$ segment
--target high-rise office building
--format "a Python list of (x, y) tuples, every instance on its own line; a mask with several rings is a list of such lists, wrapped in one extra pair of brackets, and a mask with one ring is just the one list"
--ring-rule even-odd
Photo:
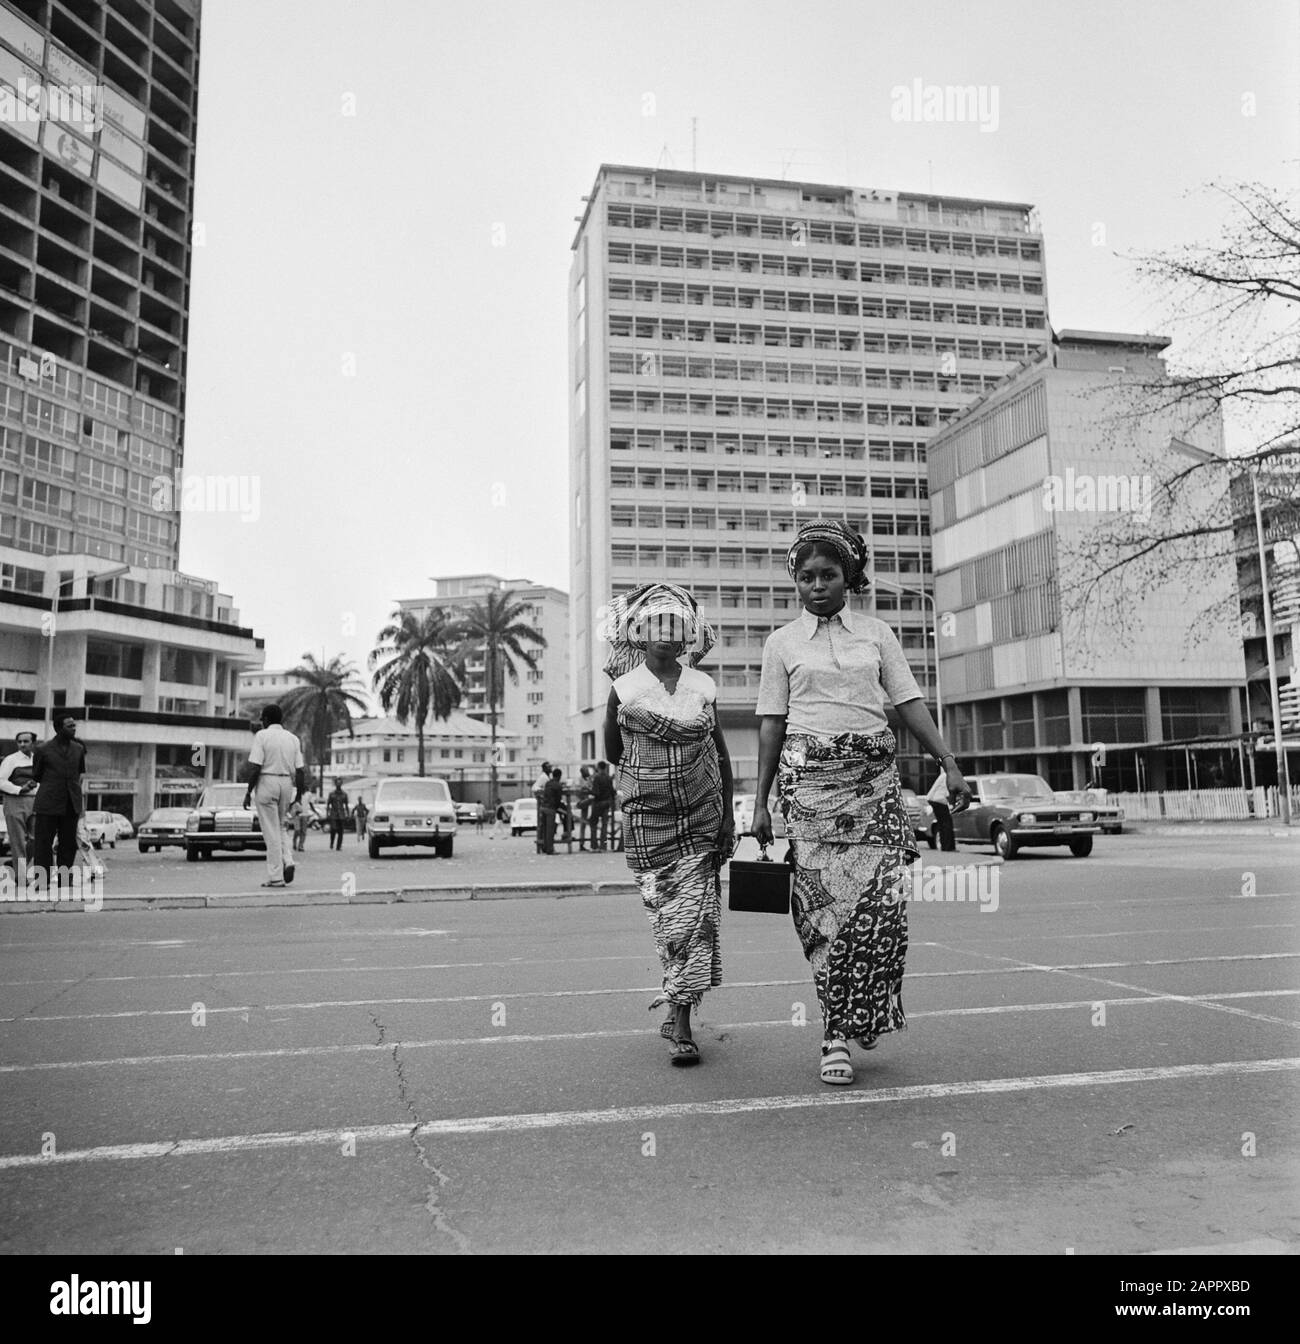
[(38, 723), (51, 705), (85, 717), (91, 801), (141, 814), (158, 802), (182, 801), (205, 778), (229, 778), (249, 745), (246, 725), (237, 722), (239, 670), (262, 662), (262, 648), (216, 583), (178, 572), (200, 8), (197, 0), (116, 0), (94, 5), (62, 0), (0, 0), (0, 739)]
[(695, 594), (720, 635), (706, 668), (720, 684), (720, 718), (732, 748), (739, 787), (753, 787), (757, 758), (756, 699), (763, 640), (797, 611), (784, 559), (798, 522), (824, 515), (849, 518), (873, 548), (874, 611), (895, 628), (924, 689), (934, 686), (928, 611), (929, 525), (925, 460), (926, 439), (971, 400), (1040, 348), (1048, 335), (1043, 249), (1034, 213), (1029, 205), (754, 178), (603, 165), (588, 196), (573, 246), (570, 293), (572, 708), (584, 760), (603, 754), (600, 729), (609, 684), (602, 675), (601, 609), (612, 594), (653, 578), (679, 581)]

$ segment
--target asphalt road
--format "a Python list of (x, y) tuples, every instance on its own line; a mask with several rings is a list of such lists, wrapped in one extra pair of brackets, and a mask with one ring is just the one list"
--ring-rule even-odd
[[(1293, 1252), (1300, 1244), (1296, 1207), (1299, 844), (1264, 838), (1120, 836), (1081, 861), (1052, 850), (986, 866), (998, 882), (996, 912), (971, 902), (914, 901), (905, 999), (911, 1027), (855, 1059), (856, 1085), (832, 1089), (818, 1082), (816, 1004), (792, 928), (782, 917), (729, 914), (723, 924), (724, 987), (708, 996), (699, 1030), (703, 1065), (673, 1070), (647, 1007), (659, 980), (649, 931), (634, 895), (377, 905), (13, 915), (0, 920), (0, 1249), (12, 1253), (765, 1251), (1134, 1253), (1186, 1249)], [(519, 840), (516, 874), (591, 862), (622, 876), (622, 857), (535, 859)], [(122, 864), (162, 876), (158, 857), (119, 853)], [(171, 865), (215, 881), (226, 864)]]

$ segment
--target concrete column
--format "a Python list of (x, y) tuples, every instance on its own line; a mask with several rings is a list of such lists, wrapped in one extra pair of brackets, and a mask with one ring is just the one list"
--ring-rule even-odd
[(152, 642), (144, 645), (142, 666), (141, 689), (141, 707), (143, 711), (157, 713), (159, 709), (159, 689), (161, 657), (161, 644)]
[(138, 822), (144, 820), (153, 809), (156, 789), (156, 752), (152, 743), (147, 742), (138, 746), (136, 793), (135, 797), (136, 817), (132, 819)]
[(1145, 732), (1147, 741), (1164, 741), (1162, 722), (1161, 694), (1159, 686), (1148, 686), (1145, 690)]

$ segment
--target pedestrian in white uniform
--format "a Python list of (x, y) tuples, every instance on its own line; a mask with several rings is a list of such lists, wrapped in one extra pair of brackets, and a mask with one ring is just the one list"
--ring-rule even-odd
[(301, 797), (305, 789), (305, 765), (300, 739), (283, 728), (281, 707), (271, 703), (260, 712), (263, 727), (255, 736), (249, 759), (251, 771), (244, 807), (254, 800), (267, 852), (268, 878), (262, 887), (281, 887), (293, 881), (295, 869), (291, 856), (291, 841), (287, 819), (290, 806)]
[(25, 731), (17, 734), (15, 741), (17, 750), (0, 760), (0, 792), (3, 796), (3, 811), (15, 873), (21, 883), (32, 843), (34, 799), (37, 787), (32, 770), (36, 737), (34, 733)]

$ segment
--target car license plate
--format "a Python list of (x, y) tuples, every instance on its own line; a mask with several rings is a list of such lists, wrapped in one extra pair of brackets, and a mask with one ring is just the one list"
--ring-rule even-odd
[(422, 826), (422, 820), (419, 818), (408, 818), (404, 821), (405, 826), (414, 828)]

